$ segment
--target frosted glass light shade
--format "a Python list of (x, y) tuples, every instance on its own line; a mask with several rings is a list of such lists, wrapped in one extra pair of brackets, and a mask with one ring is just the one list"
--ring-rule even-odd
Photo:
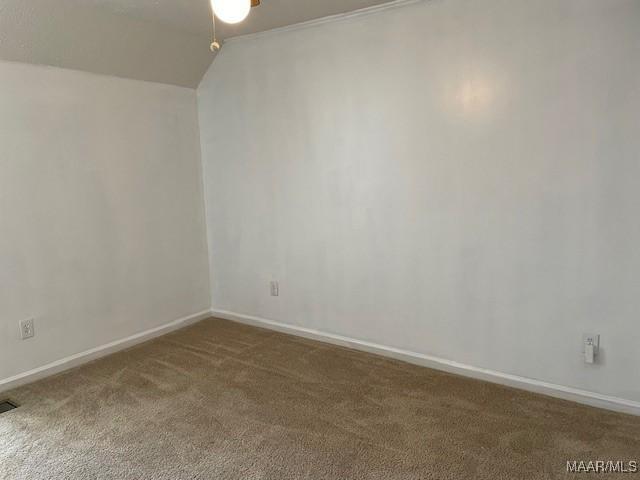
[(251, 8), (251, 0), (211, 0), (211, 3), (214, 14), (222, 21), (230, 24), (239, 23), (247, 17)]

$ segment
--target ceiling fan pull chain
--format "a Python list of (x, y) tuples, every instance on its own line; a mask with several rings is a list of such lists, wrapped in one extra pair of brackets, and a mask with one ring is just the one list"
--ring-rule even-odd
[(216, 27), (215, 14), (212, 10), (212, 16), (213, 36), (213, 40), (210, 46), (211, 51), (214, 52), (218, 52), (221, 48), (221, 44), (217, 41), (216, 36)]

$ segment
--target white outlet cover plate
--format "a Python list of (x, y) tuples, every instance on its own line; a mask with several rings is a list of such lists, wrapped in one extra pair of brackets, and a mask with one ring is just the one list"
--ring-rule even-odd
[(34, 318), (29, 319), (21, 320), (20, 325), (21, 337), (23, 340), (31, 338), (35, 336), (34, 323)]
[(582, 349), (583, 354), (584, 352), (584, 348), (587, 343), (588, 339), (593, 339), (594, 349), (594, 353), (596, 354), (599, 352), (600, 336), (599, 334), (583, 334)]

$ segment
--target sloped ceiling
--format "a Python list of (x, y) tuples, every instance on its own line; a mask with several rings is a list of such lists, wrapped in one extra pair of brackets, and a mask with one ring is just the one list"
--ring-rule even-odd
[[(49, 65), (98, 73), (196, 88), (214, 57), (209, 50), (211, 30), (211, 14), (208, 0), (0, 0), (0, 60)], [(219, 38), (225, 38), (262, 31), (384, 3), (390, 0), (263, 0), (261, 6), (252, 10), (250, 17), (238, 26), (219, 24)]]

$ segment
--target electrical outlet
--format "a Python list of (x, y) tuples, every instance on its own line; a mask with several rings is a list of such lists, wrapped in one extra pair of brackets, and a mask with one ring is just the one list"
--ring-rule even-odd
[(599, 354), (600, 338), (600, 334), (583, 334), (583, 353), (585, 352), (585, 348), (588, 344), (593, 346), (594, 354)]
[(20, 324), (21, 338), (24, 340), (34, 337), (35, 333), (34, 326), (34, 320), (35, 319), (32, 318), (21, 321)]
[(583, 334), (583, 348), (584, 360), (586, 364), (592, 364), (597, 363), (597, 357), (599, 352), (600, 340), (600, 335), (596, 334)]
[(270, 286), (271, 296), (277, 297), (278, 295), (279, 297), (279, 283), (276, 281), (271, 281)]

